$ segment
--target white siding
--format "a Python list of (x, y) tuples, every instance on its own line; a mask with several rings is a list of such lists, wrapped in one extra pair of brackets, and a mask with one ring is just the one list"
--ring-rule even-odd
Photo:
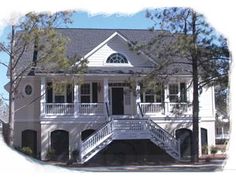
[(214, 119), (215, 115), (215, 111), (214, 96), (214, 87), (209, 87), (211, 88), (204, 88), (202, 92), (199, 97), (199, 110), (200, 108), (199, 116), (203, 118), (203, 119), (207, 119), (212, 118)]
[[(27, 120), (28, 121), (37, 120), (39, 119), (40, 111), (40, 103), (39, 105), (40, 97), (40, 90), (39, 79), (36, 77), (27, 77), (29, 78), (22, 79), (22, 80), (19, 86), (18, 85), (17, 93), (15, 101), (15, 108), (16, 112), (15, 119), (16, 121), (20, 120), (23, 121)], [(31, 85), (33, 90), (31, 95), (30, 96), (26, 95), (24, 89), (27, 84)]]
[[(88, 58), (89, 63), (88, 66), (100, 66), (98, 67), (105, 66), (110, 66), (112, 65), (107, 65), (106, 62), (107, 58), (113, 53), (118, 53), (116, 52), (123, 54), (127, 58), (129, 62), (129, 66), (143, 66), (147, 65), (150, 66), (151, 64), (150, 60), (149, 60), (143, 55), (138, 55), (133, 51), (130, 50), (127, 43), (120, 38), (121, 37), (116, 36), (94, 53), (90, 56)], [(126, 64), (119, 65), (115, 64), (114, 64), (114, 66), (122, 66)]]

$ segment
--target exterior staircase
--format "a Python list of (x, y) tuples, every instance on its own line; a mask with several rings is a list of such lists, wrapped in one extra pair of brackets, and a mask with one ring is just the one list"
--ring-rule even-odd
[(80, 159), (77, 159), (82, 163), (86, 162), (93, 157), (104, 148), (114, 140), (143, 139), (148, 139), (158, 146), (162, 149), (172, 157), (177, 160), (180, 160), (180, 144), (178, 140), (154, 122), (150, 119), (113, 119), (107, 123), (83, 142), (81, 143), (80, 150)]

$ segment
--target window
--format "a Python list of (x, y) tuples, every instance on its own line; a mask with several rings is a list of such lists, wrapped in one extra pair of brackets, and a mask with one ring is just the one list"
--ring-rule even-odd
[(91, 99), (90, 94), (91, 96), (90, 92), (91, 94), (90, 84), (88, 83), (84, 84), (82, 84), (81, 87), (81, 103), (88, 103), (92, 102), (90, 101)]
[(155, 95), (152, 91), (148, 90), (150, 91), (145, 92), (145, 102), (152, 103), (156, 101), (154, 101), (155, 99)]
[(178, 84), (169, 84), (169, 98), (170, 102), (178, 102), (178, 95), (179, 89), (178, 88)]
[(151, 90), (149, 90), (142, 94), (144, 102), (151, 103), (155, 103), (153, 102), (160, 103), (164, 102), (164, 87), (163, 85), (159, 85), (159, 89), (155, 91)]
[(25, 94), (28, 95), (28, 96), (32, 94), (32, 86), (30, 85), (26, 85), (25, 88)]
[(125, 56), (119, 53), (113, 53), (115, 54), (111, 54), (108, 58), (106, 62), (107, 63), (128, 63), (128, 61)]
[(187, 102), (187, 94), (186, 87), (186, 83), (180, 83), (180, 101), (183, 102)]
[(54, 102), (57, 103), (65, 103), (65, 99), (66, 95), (65, 97), (66, 93), (66, 89), (65, 84), (55, 84), (54, 88), (53, 86), (54, 96)]
[(53, 82), (47, 82), (46, 93), (46, 102), (49, 103), (73, 103), (74, 97), (73, 89), (73, 85), (69, 83), (60, 83), (56, 82), (52, 83)]
[(170, 102), (187, 102), (187, 92), (186, 83), (180, 83), (178, 84), (169, 84), (169, 98)]

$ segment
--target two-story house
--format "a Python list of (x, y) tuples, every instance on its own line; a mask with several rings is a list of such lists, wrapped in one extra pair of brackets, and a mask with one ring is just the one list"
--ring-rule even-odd
[[(35, 155), (39, 155), (43, 161), (45, 160), (49, 151), (53, 149), (55, 154), (60, 158), (67, 158), (73, 150), (78, 150), (80, 154), (78, 160), (82, 163), (86, 162), (97, 154), (115, 140), (148, 140), (177, 160), (186, 155), (190, 155), (192, 128), (192, 96), (191, 75), (183, 70), (170, 77), (167, 84), (162, 85), (159, 92), (153, 92), (152, 90), (144, 91), (139, 81), (147, 74), (151, 72), (155, 63), (151, 58), (143, 53), (139, 54), (131, 50), (128, 45), (129, 41), (139, 41), (144, 42), (149, 40), (155, 35), (148, 30), (118, 29), (57, 29), (58, 32), (70, 39), (67, 48), (67, 56), (77, 55), (88, 60), (87, 71), (82, 74), (82, 79), (77, 79), (78, 75), (65, 75), (61, 73), (55, 73), (51, 74), (39, 72), (34, 75), (25, 76), (22, 80), (17, 92), (15, 103), (16, 110), (14, 124), (14, 146), (23, 147), (30, 147)], [(214, 87), (203, 89), (200, 98), (199, 143), (200, 150), (203, 145), (211, 146), (215, 144), (215, 116)], [(33, 52), (32, 55), (27, 55), (24, 62), (31, 61), (33, 57)], [(132, 87), (130, 85), (130, 80), (135, 81)], [(56, 83), (60, 85), (60, 89), (57, 89)], [(182, 113), (177, 115), (176, 110)]]

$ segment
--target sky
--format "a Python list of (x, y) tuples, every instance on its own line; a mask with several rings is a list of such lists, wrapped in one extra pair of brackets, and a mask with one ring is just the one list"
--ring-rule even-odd
[[(121, 14), (106, 15), (102, 14), (98, 15), (92, 15), (86, 12), (78, 12), (74, 14), (72, 18), (73, 22), (72, 24), (67, 27), (71, 28), (112, 28), (112, 29), (116, 28), (121, 29), (119, 28), (128, 29), (146, 29), (150, 27), (151, 27), (152, 23), (149, 19), (145, 18), (145, 11), (142, 11), (132, 15), (119, 15)], [(8, 79), (6, 75), (6, 67), (0, 65), (0, 94), (3, 98), (7, 99), (8, 98), (8, 94), (6, 90), (5, 91), (4, 86), (8, 81)], [(7, 37), (10, 31), (10, 27), (6, 26), (3, 30), (1, 35), (0, 37), (0, 41), (7, 41)], [(1, 52), (0, 55), (0, 61), (5, 61), (6, 64), (10, 58), (5, 54)]]

